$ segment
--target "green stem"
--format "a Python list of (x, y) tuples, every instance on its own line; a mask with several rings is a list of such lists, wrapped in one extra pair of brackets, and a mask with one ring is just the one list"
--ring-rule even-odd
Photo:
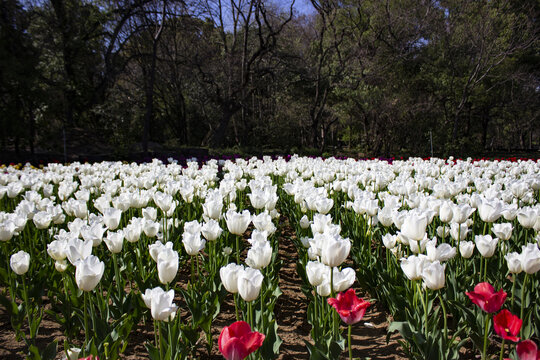
[(194, 278), (194, 260), (192, 255), (191, 257), (191, 283), (192, 287), (195, 281)]
[(490, 314), (486, 314), (484, 331), (484, 340), (482, 356), (482, 360), (487, 360), (487, 352), (488, 338), (489, 326)]
[[(337, 339), (339, 335), (339, 323), (337, 319), (337, 314), (336, 310), (331, 312), (332, 319), (332, 323), (333, 335), (334, 339)], [(333, 269), (331, 266), (330, 271), (331, 273), (330, 280), (331, 294), (332, 298), (335, 298), (335, 292), (333, 286)]]
[(333, 269), (334, 268), (330, 267), (330, 283), (331, 297), (334, 298), (335, 298), (335, 294), (333, 286)]
[(484, 263), (483, 258), (480, 258), (480, 281), (483, 277), (483, 269)]
[(517, 274), (512, 274), (512, 282), (511, 299), (511, 304), (510, 308), (512, 312), (514, 307), (515, 293), (515, 287), (517, 278)]
[(112, 255), (114, 268), (115, 274), (116, 285), (117, 285), (118, 296), (120, 300), (120, 303), (122, 303), (124, 289), (121, 282), (120, 273), (117, 260), (116, 255), (114, 252)]
[(154, 326), (154, 336), (155, 344), (156, 348), (159, 348), (158, 336), (157, 321), (155, 320), (153, 320)]
[(240, 236), (238, 235), (235, 236), (236, 246), (236, 257), (237, 265), (241, 264), (240, 263), (240, 245), (239, 240)]
[(236, 320), (238, 321), (240, 320), (239, 316), (238, 305), (238, 294), (236, 293), (233, 294), (235, 307)]
[(200, 284), (201, 278), (200, 280), (199, 271), (199, 254), (197, 254), (196, 256), (195, 254), (196, 262), (196, 272), (198, 284)]
[[(424, 297), (421, 293), (420, 296), (419, 296), (422, 302), (422, 303), (424, 310), (425, 318), (424, 331), (426, 339), (427, 339), (428, 333), (428, 328), (427, 324), (428, 318), (427, 299), (427, 288), (426, 290), (426, 295), (425, 299)], [(419, 282), (416, 283), (419, 292), (421, 291)]]
[(22, 276), (23, 287), (23, 291), (24, 305), (26, 312), (31, 340), (31, 343), (34, 344), (35, 337), (32, 330), (31, 322), (31, 318), (29, 308), (30, 304), (28, 300), (28, 295), (25, 277), (24, 273)]
[(440, 291), (438, 294), (442, 310), (443, 310), (444, 331), (444, 341), (443, 343), (446, 348), (446, 343), (448, 340), (447, 321), (447, 314), (443, 299), (440, 293)]
[(163, 351), (163, 340), (162, 327), (160, 322), (158, 322), (159, 334), (159, 344), (160, 360), (164, 360)]
[[(261, 325), (259, 330), (265, 332), (266, 330), (265, 317), (263, 312), (264, 308), (263, 304), (264, 302), (262, 296), (260, 298), (260, 303), (261, 321)], [(264, 294), (264, 292), (261, 292), (261, 294)]]
[(525, 295), (526, 285), (528, 279), (528, 275), (526, 272), (525, 275), (521, 291), (521, 304), (520, 319), (524, 320), (523, 316), (524, 316)]
[(172, 335), (170, 322), (167, 322), (168, 342), (167, 346), (171, 347), (171, 359), (173, 359), (174, 360), (176, 356), (175, 343), (173, 343), (172, 339)]
[[(318, 301), (317, 297), (316, 288), (314, 288), (314, 317), (315, 319), (319, 319), (318, 314)], [(318, 336), (317, 337), (318, 329), (318, 325), (317, 327), (314, 323), (315, 342), (317, 342)]]
[(426, 294), (425, 295), (425, 331), (426, 341), (428, 337), (428, 319), (429, 311), (428, 307), (429, 301), (429, 291), (427, 287), (425, 290)]
[(6, 259), (7, 263), (7, 267), (6, 269), (8, 278), (9, 294), (12, 302), (16, 301), (14, 299), (12, 282), (11, 267), (10, 263), (9, 248), (8, 242), (4, 242), (5, 254)]
[(503, 360), (504, 352), (505, 340), (503, 337), (502, 346), (501, 344), (501, 349), (500, 353), (499, 360)]
[(349, 356), (349, 360), (352, 360), (352, 345), (351, 341), (352, 325), (348, 325), (348, 340)]
[(483, 281), (486, 282), (487, 280), (487, 272), (488, 258), (485, 258), (484, 272), (484, 276)]
[(145, 268), (144, 268), (142, 260), (143, 254), (143, 243), (142, 245), (143, 239), (143, 235), (142, 233), (138, 241), (139, 253), (137, 257), (137, 260), (140, 274), (143, 281), (146, 280)]
[(252, 306), (252, 302), (250, 301), (251, 302), (247, 302), (247, 308), (248, 314), (247, 314), (249, 326), (253, 329), (254, 328), (253, 319)]
[(89, 337), (88, 321), (87, 302), (88, 301), (87, 298), (88, 296), (86, 291), (83, 292), (84, 310), (84, 320), (85, 340), (85, 347), (88, 343)]
[[(65, 299), (65, 304), (62, 304), (67, 307), (69, 316), (67, 323), (71, 323), (71, 315), (70, 317), (71, 311), (71, 303), (66, 284), (67, 280), (67, 276), (64, 271), (62, 274), (63, 282), (63, 286), (66, 298)], [(68, 344), (71, 340), (70, 335), (70, 330), (69, 332), (70, 327), (71, 326), (67, 325), (65, 330), (64, 333), (66, 337)]]

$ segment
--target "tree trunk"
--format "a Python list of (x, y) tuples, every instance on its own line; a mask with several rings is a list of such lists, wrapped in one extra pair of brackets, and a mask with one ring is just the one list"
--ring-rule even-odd
[(319, 146), (319, 123), (318, 118), (316, 114), (313, 114), (309, 117), (311, 117), (311, 122), (312, 144), (313, 148), (318, 148)]
[(154, 89), (156, 66), (157, 48), (157, 44), (158, 43), (154, 42), (152, 50), (152, 54), (151, 65), (148, 83), (145, 90), (146, 94), (145, 112), (144, 119), (143, 139), (142, 143), (144, 155), (148, 156), (148, 144), (149, 140), (150, 124), (152, 120), (154, 107), (153, 106)]
[(222, 115), (218, 127), (214, 131), (210, 140), (210, 146), (214, 148), (219, 148), (223, 146), (225, 141), (226, 135), (227, 130), (232, 117), (237, 110), (230, 105), (226, 104), (221, 106), (222, 110)]
[(145, 91), (146, 98), (144, 122), (143, 137), (143, 151), (145, 155), (148, 155), (148, 145), (150, 129), (150, 124), (153, 118), (153, 112), (154, 108), (153, 105), (154, 89), (157, 55), (157, 49), (160, 37), (163, 31), (164, 24), (166, 20), (165, 17), (165, 12), (167, 4), (167, 1), (163, 1), (163, 6), (161, 14), (161, 23), (155, 34), (153, 36), (152, 50), (150, 74), (150, 78)]

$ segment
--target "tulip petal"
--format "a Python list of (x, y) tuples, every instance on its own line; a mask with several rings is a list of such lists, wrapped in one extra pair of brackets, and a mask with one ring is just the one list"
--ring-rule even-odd
[(538, 350), (537, 346), (533, 341), (529, 340), (526, 340), (521, 342), (517, 345), (516, 350), (520, 360), (538, 360), (540, 355), (540, 353)]

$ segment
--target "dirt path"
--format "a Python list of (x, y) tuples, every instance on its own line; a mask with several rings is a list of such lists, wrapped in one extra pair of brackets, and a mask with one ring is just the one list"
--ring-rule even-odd
[[(279, 359), (285, 360), (304, 359), (310, 359), (303, 340), (310, 341), (310, 332), (311, 328), (307, 321), (307, 300), (301, 292), (301, 280), (296, 271), (296, 266), (298, 259), (297, 252), (291, 238), (295, 236), (286, 221), (283, 225), (283, 236), (280, 240), (280, 250), (279, 255), (283, 262), (280, 274), (280, 280), (279, 285), (283, 294), (278, 300), (276, 308), (276, 315), (280, 324), (279, 333), (284, 342), (281, 346)], [(406, 359), (401, 351), (397, 341), (398, 335), (394, 334), (390, 339), (389, 344), (385, 344), (388, 324), (387, 313), (375, 303), (368, 310), (362, 322), (354, 325), (352, 333), (353, 357), (363, 359), (369, 358), (374, 359)], [(368, 300), (369, 294), (356, 293)], [(343, 352), (342, 356), (343, 360), (348, 356), (347, 352)], [(354, 283), (353, 288), (358, 288), (358, 284)], [(364, 323), (373, 324), (365, 327)]]

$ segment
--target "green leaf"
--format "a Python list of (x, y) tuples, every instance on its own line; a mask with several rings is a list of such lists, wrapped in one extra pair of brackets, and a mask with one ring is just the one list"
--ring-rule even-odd
[(408, 322), (392, 322), (388, 328), (388, 331), (386, 341), (388, 345), (390, 337), (392, 332), (398, 331), (402, 336), (402, 337), (408, 341), (412, 340), (414, 334)]
[(56, 358), (57, 352), (57, 342), (55, 339), (54, 341), (47, 345), (47, 346), (44, 350), (41, 356), (42, 360), (53, 360)]
[(280, 347), (282, 343), (282, 341), (278, 335), (277, 330), (278, 327), (275, 320), (272, 320), (267, 327), (267, 331), (265, 339), (259, 351), (262, 359), (267, 360), (274, 359), (278, 356)]
[(160, 357), (159, 349), (157, 348), (153, 345), (149, 343), (146, 343), (145, 346), (147, 350), (149, 356), (151, 360), (161, 360)]

